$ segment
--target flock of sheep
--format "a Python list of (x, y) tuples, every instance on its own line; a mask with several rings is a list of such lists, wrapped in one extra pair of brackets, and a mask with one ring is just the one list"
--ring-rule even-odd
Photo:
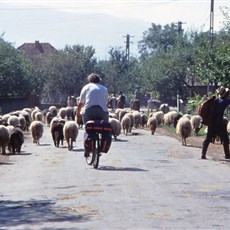
[(161, 104), (158, 111), (152, 112), (148, 114), (141, 112), (133, 110), (121, 109), (116, 109), (113, 114), (111, 111), (109, 120), (112, 126), (113, 130), (113, 135), (115, 140), (120, 133), (122, 128), (125, 135), (132, 132), (133, 127), (136, 128), (146, 128), (150, 131), (151, 135), (154, 135), (157, 128), (164, 126), (162, 125), (173, 126), (176, 130), (176, 132), (181, 138), (182, 145), (186, 145), (186, 139), (194, 133), (195, 136), (198, 136), (198, 133), (202, 127), (202, 118), (198, 115), (194, 115), (192, 116), (188, 114), (182, 114), (176, 111), (170, 111), (170, 107), (166, 104)]
[[(6, 154), (7, 148), (10, 153), (20, 153), (22, 144), (24, 143), (24, 131), (30, 131), (34, 143), (39, 145), (44, 129), (44, 125), (50, 126), (50, 132), (55, 147), (62, 145), (65, 139), (69, 151), (73, 151), (73, 142), (76, 142), (79, 130), (83, 127), (82, 121), (77, 120), (75, 115), (76, 107), (69, 106), (58, 109), (54, 106), (49, 107), (51, 108), (42, 111), (38, 108), (27, 108), (0, 116), (0, 145), (2, 154)], [(202, 127), (202, 118), (198, 115), (194, 115), (182, 114), (176, 111), (170, 111), (168, 104), (161, 104), (158, 111), (151, 111), (148, 113), (130, 109), (129, 108), (121, 109), (114, 109), (116, 110), (109, 109), (109, 119), (112, 129), (112, 136), (116, 142), (118, 136), (122, 133), (126, 135), (140, 128), (149, 130), (151, 135), (155, 134), (157, 128), (164, 126), (162, 125), (172, 126), (175, 128), (176, 132), (181, 138), (182, 145), (186, 145), (186, 139), (194, 133), (196, 137), (199, 131)]]

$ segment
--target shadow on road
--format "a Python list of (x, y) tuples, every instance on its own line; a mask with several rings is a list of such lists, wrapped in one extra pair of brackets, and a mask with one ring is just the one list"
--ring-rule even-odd
[(131, 171), (136, 172), (149, 171), (147, 170), (133, 167), (122, 167), (106, 166), (101, 166), (97, 169), (99, 170), (110, 171)]
[[(28, 225), (28, 230), (30, 225), (45, 223), (54, 223), (55, 227), (55, 222), (57, 223), (69, 221), (67, 222), (81, 222), (86, 221), (89, 219), (86, 217), (78, 214), (74, 214), (65, 209), (65, 207), (59, 207), (55, 206), (55, 202), (51, 200), (40, 200), (18, 201), (4, 200), (0, 200), (0, 224), (1, 222), (0, 228), (4, 226), (6, 230), (8, 226), (9, 227), (15, 226), (19, 227), (21, 225), (25, 226)], [(48, 229), (57, 229), (56, 227)]]

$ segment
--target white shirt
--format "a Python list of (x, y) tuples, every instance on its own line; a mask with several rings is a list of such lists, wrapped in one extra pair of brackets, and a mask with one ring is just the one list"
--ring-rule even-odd
[(106, 112), (108, 111), (107, 102), (108, 104), (108, 91), (106, 87), (98, 83), (89, 83), (83, 87), (80, 94), (80, 98), (79, 102), (82, 103), (84, 103), (84, 109), (90, 108), (91, 106), (98, 105)]

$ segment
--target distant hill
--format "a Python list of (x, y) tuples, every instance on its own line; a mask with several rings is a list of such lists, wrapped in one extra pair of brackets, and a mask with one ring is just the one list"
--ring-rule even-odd
[(22, 7), (20, 8), (8, 9), (8, 5), (1, 4), (0, 21), (0, 34), (5, 31), (4, 39), (12, 43), (17, 47), (26, 42), (35, 42), (35, 40), (39, 40), (41, 42), (47, 42), (54, 46), (57, 49), (63, 49), (65, 45), (71, 45), (78, 44), (88, 46), (93, 46), (96, 50), (96, 56), (100, 59), (106, 59), (108, 56), (108, 52), (111, 47), (123, 47), (125, 51), (125, 36), (129, 33), (131, 37), (130, 50), (130, 54), (134, 56), (138, 55), (137, 48), (137, 44), (142, 38), (143, 34), (151, 25), (143, 21), (135, 19), (116, 17), (104, 14), (85, 14), (62, 12), (45, 8), (43, 9), (34, 9), (36, 8), (27, 9)]

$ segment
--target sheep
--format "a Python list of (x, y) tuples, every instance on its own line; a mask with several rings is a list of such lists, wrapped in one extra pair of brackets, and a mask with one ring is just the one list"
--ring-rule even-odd
[(67, 108), (66, 106), (66, 116), (67, 120), (73, 120), (74, 122), (75, 118), (75, 114), (74, 107), (72, 107), (68, 106)]
[[(29, 127), (31, 123), (31, 117), (30, 113), (23, 109), (23, 111), (22, 109), (19, 115), (19, 120), (21, 120), (20, 122), (22, 127), (23, 132), (24, 131), (28, 131), (29, 129)], [(22, 122), (22, 118), (20, 119), (20, 116), (23, 116), (24, 117), (26, 121), (26, 125), (24, 130), (23, 129), (24, 124), (21, 124), (25, 122), (23, 120)]]
[(179, 113), (176, 111), (169, 111), (168, 113), (164, 114), (164, 124), (170, 127), (173, 123), (174, 114), (175, 115)]
[(134, 128), (134, 117), (132, 113), (133, 112), (127, 112), (125, 115), (130, 117), (131, 122), (128, 132), (131, 133), (132, 131), (133, 126)]
[(65, 119), (66, 115), (66, 108), (63, 107), (59, 109), (58, 114), (57, 116), (63, 119)]
[(195, 137), (196, 135), (197, 137), (200, 130), (202, 127), (202, 120), (201, 116), (197, 115), (194, 115), (192, 116), (190, 122), (191, 120), (192, 129), (194, 133)]
[(32, 121), (37, 120), (35, 118), (35, 114), (38, 112), (40, 112), (40, 110), (36, 108), (32, 110), (31, 115)]
[(125, 115), (124, 116), (121, 121), (121, 126), (123, 129), (124, 134), (127, 135), (130, 129), (131, 124), (131, 120), (129, 116)]
[(151, 130), (151, 134), (154, 135), (155, 132), (157, 127), (158, 127), (158, 122), (156, 117), (150, 117), (147, 122), (147, 127)]
[(173, 126), (175, 129), (179, 120), (183, 115), (182, 114), (178, 112), (179, 113), (174, 114), (173, 117)]
[(68, 146), (68, 150), (71, 151), (73, 150), (73, 142), (76, 142), (76, 139), (78, 135), (78, 127), (75, 121), (66, 121), (64, 126), (63, 129), (64, 137), (67, 142)]
[(32, 121), (29, 129), (31, 133), (33, 139), (33, 143), (36, 143), (38, 145), (40, 144), (40, 140), (43, 134), (44, 128), (43, 130), (43, 125), (41, 121)]
[(0, 125), (0, 146), (2, 150), (2, 152), (1, 150), (2, 154), (6, 154), (6, 147), (8, 146), (9, 142), (9, 134), (8, 130), (4, 125)]
[(25, 131), (27, 126), (27, 122), (24, 116), (20, 114), (18, 118), (19, 119), (20, 127), (22, 131)]
[(134, 120), (134, 127), (137, 128), (141, 125), (141, 113), (138, 111), (132, 111), (132, 113)]
[(112, 130), (112, 136), (113, 136), (115, 141), (117, 140), (117, 136), (119, 136), (121, 132), (121, 123), (118, 119), (114, 118), (109, 118), (109, 123), (111, 124)]
[(119, 117), (118, 115), (119, 121), (121, 121), (123, 117), (127, 112), (125, 109), (122, 109), (119, 113)]
[(21, 151), (21, 147), (24, 142), (24, 135), (21, 129), (16, 127), (17, 128), (13, 128), (9, 133), (9, 143), (8, 147), (11, 152), (12, 150), (12, 152), (14, 155), (16, 151), (19, 155)]
[(142, 113), (141, 114), (141, 126), (144, 128), (147, 124), (148, 118), (146, 114)]
[(185, 146), (187, 145), (186, 140), (191, 134), (192, 130), (192, 128), (191, 121), (186, 117), (181, 117), (178, 122), (176, 128), (176, 132), (182, 139), (182, 145)]
[(43, 122), (41, 121), (43, 121), (43, 116), (41, 112), (39, 111), (37, 111), (34, 115), (34, 120), (39, 121)]
[(15, 127), (20, 125), (20, 121), (18, 117), (15, 115), (11, 115), (8, 119), (7, 123), (10, 125), (14, 126)]
[(45, 116), (45, 124), (46, 122), (47, 126), (50, 126), (51, 121), (53, 118), (53, 117), (52, 113), (48, 111)]
[(164, 123), (164, 113), (161, 111), (156, 111), (158, 112), (154, 112), (153, 115), (155, 117), (156, 117), (158, 123), (158, 127), (159, 126)]
[(117, 108), (114, 113), (115, 113), (118, 119), (119, 119), (119, 115), (120, 111), (124, 110), (120, 108)]
[(165, 114), (169, 112), (170, 110), (170, 108), (168, 104), (164, 103), (165, 104), (161, 104), (159, 110), (163, 112)]
[(52, 113), (53, 117), (56, 117), (58, 113), (57, 107), (55, 106), (50, 106), (48, 110), (48, 111)]
[(63, 146), (64, 137), (63, 130), (64, 124), (57, 118), (54, 119), (53, 118), (50, 124), (50, 129), (52, 137), (54, 144), (55, 147), (59, 147), (60, 145), (60, 141)]

